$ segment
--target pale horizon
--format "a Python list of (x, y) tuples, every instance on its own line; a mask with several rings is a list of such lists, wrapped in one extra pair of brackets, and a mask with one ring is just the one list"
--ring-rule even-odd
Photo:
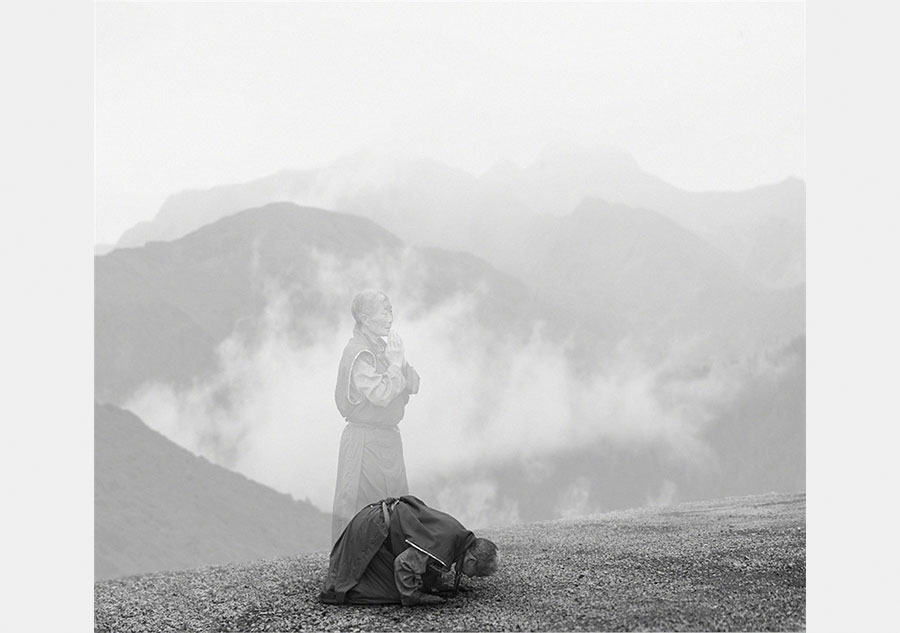
[(642, 169), (679, 188), (692, 191), (742, 190), (794, 177), (804, 179), (805, 10), (802, 4), (726, 4), (456, 5), (180, 4), (101, 3), (96, 5), (95, 242), (112, 243), (138, 222), (152, 220), (166, 197), (181, 191), (249, 181), (286, 169), (316, 169), (364, 150), (429, 158), (477, 176), (502, 159), (527, 168), (546, 146), (558, 142), (618, 149), (631, 155)]

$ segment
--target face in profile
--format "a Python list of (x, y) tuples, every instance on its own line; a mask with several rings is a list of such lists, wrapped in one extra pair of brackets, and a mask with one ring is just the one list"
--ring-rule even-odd
[(364, 324), (371, 334), (384, 337), (389, 334), (393, 319), (392, 312), (392, 307), (389, 299), (385, 296), (384, 300), (377, 305), (372, 314), (365, 315), (363, 320)]

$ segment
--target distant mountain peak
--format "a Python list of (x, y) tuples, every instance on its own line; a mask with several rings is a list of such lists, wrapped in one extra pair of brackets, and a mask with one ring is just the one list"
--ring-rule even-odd
[(612, 220), (616, 222), (624, 222), (630, 225), (642, 226), (644, 230), (658, 231), (662, 229), (672, 232), (669, 236), (674, 244), (675, 239), (684, 239), (697, 240), (697, 244), (702, 244), (703, 249), (709, 248), (708, 244), (703, 243), (697, 236), (664, 214), (646, 207), (608, 200), (597, 196), (586, 196), (568, 216), (563, 216), (561, 220), (577, 221), (587, 219)]

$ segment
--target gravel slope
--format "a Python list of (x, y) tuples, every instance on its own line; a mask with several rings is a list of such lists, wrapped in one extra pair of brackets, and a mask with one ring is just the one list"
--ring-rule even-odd
[(448, 603), (434, 607), (405, 608), (398, 606), (334, 607), (316, 602), (328, 556), (323, 553), (180, 572), (151, 574), (95, 583), (95, 631), (392, 631), (709, 630), (805, 630), (806, 566), (805, 494), (783, 495), (770, 494), (596, 515), (589, 518), (536, 523), (479, 531), (479, 535), (496, 540), (503, 557), (501, 568), (493, 577), (463, 580), (469, 590)]

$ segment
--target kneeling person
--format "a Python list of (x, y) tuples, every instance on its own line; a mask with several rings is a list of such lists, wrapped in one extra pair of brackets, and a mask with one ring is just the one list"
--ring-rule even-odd
[[(478, 538), (451, 515), (429, 507), (416, 497), (407, 495), (398, 499), (390, 498), (366, 506), (356, 514), (341, 534), (332, 549), (323, 593), (318, 597), (321, 602), (332, 604), (380, 604), (401, 603), (405, 606), (441, 603), (444, 599), (429, 592), (457, 589), (461, 573), (470, 576), (486, 576), (494, 573), (499, 563), (499, 555), (495, 544), (486, 539)], [(442, 574), (455, 570), (455, 581), (453, 585), (442, 582)]]

